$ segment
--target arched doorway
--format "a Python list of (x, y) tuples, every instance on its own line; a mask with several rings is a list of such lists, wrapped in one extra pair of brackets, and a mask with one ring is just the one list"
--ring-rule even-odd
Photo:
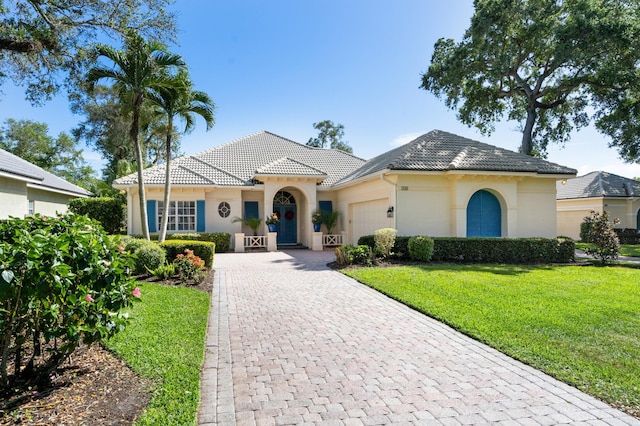
[(467, 237), (501, 237), (502, 221), (500, 203), (496, 196), (485, 190), (479, 190), (470, 198), (467, 208)]
[(292, 194), (286, 191), (278, 191), (274, 197), (273, 202), (273, 211), (280, 218), (279, 222), (276, 226), (278, 244), (297, 244), (297, 210), (296, 201)]

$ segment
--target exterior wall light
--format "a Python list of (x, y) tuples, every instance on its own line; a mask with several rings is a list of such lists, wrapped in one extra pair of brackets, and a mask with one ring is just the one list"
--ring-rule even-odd
[(394, 208), (395, 207), (391, 206), (387, 209), (387, 216), (388, 218), (392, 218), (394, 215)]

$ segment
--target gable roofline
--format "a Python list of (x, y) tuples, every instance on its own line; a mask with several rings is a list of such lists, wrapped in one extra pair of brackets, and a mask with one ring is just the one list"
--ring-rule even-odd
[(371, 159), (359, 168), (338, 182), (340, 184), (369, 175), (374, 175), (386, 169), (391, 170), (430, 171), (440, 172), (453, 171), (476, 171), (505, 173), (530, 172), (539, 175), (551, 175), (565, 177), (576, 175), (577, 170), (547, 161), (439, 130), (432, 130), (399, 147), (390, 150)]
[(607, 198), (636, 198), (640, 197), (640, 182), (635, 180), (604, 171), (595, 171), (567, 180), (565, 184), (557, 184), (557, 200), (568, 199)]
[(5, 150), (0, 149), (0, 175), (8, 178), (27, 182), (27, 186), (45, 191), (54, 192), (77, 197), (88, 197), (93, 195), (90, 191), (69, 182), (45, 170), (40, 167), (25, 160)]

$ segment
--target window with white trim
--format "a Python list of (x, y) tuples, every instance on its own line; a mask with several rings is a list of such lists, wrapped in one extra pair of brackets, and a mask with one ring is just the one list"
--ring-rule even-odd
[(28, 213), (29, 215), (33, 215), (35, 211), (34, 200), (28, 200)]
[[(167, 231), (196, 231), (196, 201), (169, 201), (169, 214), (168, 218)], [(162, 217), (164, 210), (164, 201), (157, 201), (157, 216), (158, 224), (161, 224)]]

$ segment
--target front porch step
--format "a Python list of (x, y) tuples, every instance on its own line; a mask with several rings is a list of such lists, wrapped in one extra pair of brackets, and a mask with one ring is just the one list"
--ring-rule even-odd
[(307, 249), (308, 251), (308, 247), (301, 244), (281, 244), (277, 245), (277, 247), (278, 250), (288, 250), (303, 249)]

